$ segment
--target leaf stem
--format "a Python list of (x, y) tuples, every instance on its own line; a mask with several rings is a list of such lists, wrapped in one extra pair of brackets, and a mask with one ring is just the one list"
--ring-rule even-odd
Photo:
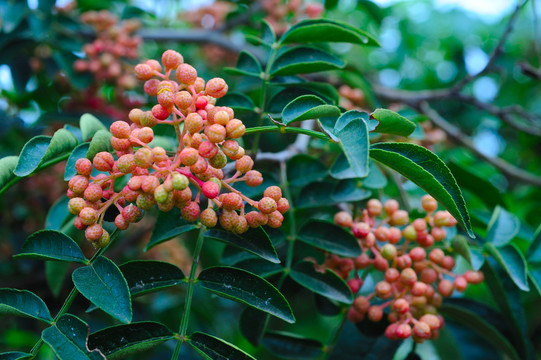
[[(53, 324), (57, 322), (60, 317), (66, 313), (69, 309), (75, 298), (79, 293), (75, 285), (71, 290), (67, 298), (64, 302), (61, 308), (53, 320)], [(91, 264), (102, 254), (106, 251), (120, 232), (120, 229), (117, 228), (111, 235), (109, 244), (103, 248), (99, 249), (93, 256), (88, 263)], [(33, 347), (31, 351), (31, 355), (30, 359), (33, 359), (37, 354), (44, 342), (41, 338), (40, 338)]]
[(179, 329), (179, 338), (173, 353), (171, 360), (177, 360), (179, 357), (182, 344), (185, 338), (188, 327), (191, 305), (193, 296), (193, 292), (195, 283), (195, 278), (199, 262), (200, 255), (204, 240), (203, 234), (206, 230), (205, 226), (201, 225), (199, 232), (193, 256), (193, 260), (189, 276), (188, 282), (188, 286), (183, 316), (181, 322)]
[[(258, 127), (261, 127), (267, 111), (267, 101), (268, 87), (270, 79), (270, 72), (277, 55), (279, 47), (279, 43), (273, 43), (270, 51), (268, 60), (264, 71), (262, 75), (262, 85), (260, 101), (259, 107), (260, 111), (260, 115), (258, 121)], [(256, 133), (252, 146), (251, 153), (254, 158), (256, 158), (260, 140), (261, 133)]]
[(253, 127), (246, 130), (245, 135), (254, 134), (258, 135), (260, 133), (270, 132), (293, 133), (301, 134), (306, 135), (323, 140), (330, 142), (334, 142), (324, 133), (308, 129), (299, 128), (295, 127), (279, 127), (271, 125), (272, 126), (263, 126)]

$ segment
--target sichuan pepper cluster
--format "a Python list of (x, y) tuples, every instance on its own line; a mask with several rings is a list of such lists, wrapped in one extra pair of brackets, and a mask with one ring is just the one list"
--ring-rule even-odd
[[(129, 114), (130, 123), (116, 120), (110, 127), (112, 147), (115, 153), (101, 152), (95, 155), (93, 159), (81, 158), (75, 164), (77, 174), (69, 181), (68, 210), (77, 216), (74, 221), (77, 228), (85, 231), (86, 238), (98, 248), (105, 246), (109, 241), (109, 235), (103, 227), (104, 215), (108, 207), (115, 206), (120, 212), (113, 222), (122, 231), (141, 219), (143, 212), (157, 205), (161, 211), (169, 211), (176, 207), (180, 209), (182, 218), (189, 222), (200, 221), (205, 227), (214, 227), (219, 223), (223, 229), (239, 234), (246, 232), (249, 228), (261, 226), (280, 227), (289, 205), (278, 186), (270, 186), (264, 192), (264, 197), (258, 201), (251, 200), (233, 187), (236, 182), (243, 181), (249, 186), (256, 187), (264, 181), (261, 173), (252, 169), (254, 163), (237, 141), (245, 132), (243, 121), (236, 119), (233, 109), (216, 105), (216, 99), (225, 96), (229, 87), (222, 78), (214, 78), (207, 81), (197, 76), (196, 69), (184, 61), (182, 55), (170, 49), (163, 53), (161, 65), (157, 60), (149, 60), (135, 67), (136, 78), (145, 81), (144, 90), (150, 97), (157, 97), (157, 104), (150, 110), (133, 109)], [(163, 147), (150, 145), (154, 138), (153, 127), (158, 124), (168, 124), (176, 134), (179, 143), (176, 151), (167, 152)], [(229, 159), (235, 161), (235, 173), (226, 179), (223, 170)], [(115, 180), (129, 175), (129, 180), (119, 193), (114, 190)], [(201, 211), (201, 194), (208, 199), (206, 208)], [(245, 213), (246, 203), (254, 210)]]
[(390, 323), (386, 329), (385, 334), (389, 339), (405, 339), (411, 337), (417, 342), (437, 338), (441, 328), (444, 324), (443, 319), (437, 312), (437, 308), (441, 306), (443, 298), (451, 296), (454, 291), (464, 292), (469, 284), (480, 284), (484, 278), (481, 272), (467, 271), (462, 275), (454, 274), (455, 259), (445, 253), (443, 243), (447, 235), (446, 227), (456, 226), (456, 220), (446, 211), (437, 211), (438, 203), (430, 195), (425, 195), (420, 202), (427, 215), (410, 222), (409, 214), (404, 210), (400, 210), (397, 200), (388, 200), (384, 205), (377, 199), (370, 199), (360, 217), (353, 219), (349, 213), (342, 211), (335, 214), (334, 221), (337, 225), (351, 229), (352, 234), (358, 239), (363, 254), (355, 258), (341, 258), (335, 255), (328, 255), (323, 266), (332, 270), (345, 279), (355, 295), (361, 290), (365, 282), (359, 275), (359, 270), (364, 270), (367, 275), (372, 269), (383, 273), (383, 279), (375, 284), (374, 291), (364, 296), (357, 296), (347, 315), (350, 321), (359, 322), (367, 318), (374, 322), (380, 322), (385, 315)]

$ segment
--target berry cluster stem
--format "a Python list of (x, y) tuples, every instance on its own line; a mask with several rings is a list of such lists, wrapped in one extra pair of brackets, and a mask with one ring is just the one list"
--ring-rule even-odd
[(179, 359), (181, 347), (186, 335), (188, 327), (191, 306), (193, 295), (196, 274), (199, 263), (200, 254), (203, 246), (204, 238), (203, 234), (206, 230), (205, 226), (201, 225), (200, 226), (199, 232), (193, 256), (193, 260), (189, 275), (187, 292), (183, 315), (179, 329), (179, 339), (174, 350), (171, 360), (175, 360)]

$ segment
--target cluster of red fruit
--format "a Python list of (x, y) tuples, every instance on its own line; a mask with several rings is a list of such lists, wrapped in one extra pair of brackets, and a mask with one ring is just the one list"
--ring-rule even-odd
[[(246, 130), (241, 120), (235, 119), (232, 108), (215, 106), (216, 100), (226, 94), (228, 87), (222, 78), (214, 78), (206, 82), (198, 76), (195, 68), (184, 62), (180, 53), (168, 49), (162, 54), (163, 71), (159, 61), (150, 60), (135, 67), (135, 73), (138, 78), (145, 81), (144, 89), (148, 95), (157, 97), (158, 103), (150, 110), (133, 109), (129, 114), (130, 124), (124, 121), (115, 121), (110, 128), (112, 135), (111, 144), (116, 153), (116, 159), (110, 152), (100, 152), (91, 160), (84, 158), (77, 160), (75, 165), (77, 173), (69, 182), (69, 212), (76, 214), (75, 227), (85, 231), (86, 238), (99, 248), (108, 243), (109, 236), (102, 226), (104, 212), (113, 204), (121, 211), (114, 221), (117, 228), (124, 230), (132, 223), (139, 221), (143, 211), (157, 205), (161, 211), (170, 211), (174, 206), (180, 208), (182, 217), (189, 222), (199, 220), (205, 227), (215, 227), (219, 221), (221, 227), (238, 234), (246, 232), (248, 228), (262, 226), (281, 227), (283, 215), (289, 208), (288, 200), (282, 197), (281, 188), (272, 185), (264, 191), (264, 197), (257, 203), (233, 188), (234, 182), (245, 181), (248, 186), (259, 186), (263, 180), (261, 173), (252, 169), (253, 161), (235, 139), (240, 138)], [(157, 124), (168, 124), (173, 126), (179, 142), (177, 150), (170, 156), (163, 147), (149, 145), (154, 137), (153, 128)], [(223, 170), (229, 159), (235, 160), (236, 173), (225, 180)], [(126, 186), (119, 192), (114, 191), (115, 180), (126, 175), (131, 176)], [(200, 207), (201, 193), (208, 199), (208, 207), (201, 212)], [(245, 203), (255, 209), (245, 214)], [(93, 169), (103, 172), (92, 177)], [(177, 81), (171, 80), (173, 71)], [(194, 199), (192, 189), (197, 191)]]
[(268, 15), (264, 18), (273, 28), (277, 34), (283, 34), (291, 25), (296, 23), (304, 17), (312, 19), (320, 17), (324, 10), (324, 9), (321, 3), (308, 1), (305, 4), (303, 0), (293, 0), (289, 1), (277, 0), (265, 0), (261, 2), (263, 8)]
[[(335, 255), (328, 256), (325, 262), (325, 267), (332, 269), (344, 279), (349, 279), (348, 283), (354, 294), (358, 293), (364, 283), (357, 270), (365, 269), (365, 274), (374, 269), (384, 274), (384, 280), (377, 282), (374, 292), (365, 296), (357, 296), (348, 313), (348, 319), (353, 322), (361, 322), (365, 317), (377, 323), (384, 317), (384, 309), (388, 308), (387, 317), (390, 323), (384, 334), (391, 339), (403, 339), (411, 337), (417, 342), (436, 338), (443, 323), (443, 318), (437, 314), (437, 309), (442, 303), (442, 298), (451, 296), (454, 290), (464, 292), (468, 284), (478, 284), (484, 280), (482, 272), (468, 271), (461, 276), (452, 272), (455, 265), (454, 258), (445, 254), (441, 247), (432, 247), (436, 243), (441, 243), (446, 237), (445, 227), (456, 226), (456, 220), (446, 211), (437, 211), (438, 203), (431, 196), (425, 195), (420, 203), (426, 212), (426, 216), (410, 222), (409, 214), (404, 210), (400, 210), (397, 200), (388, 200), (384, 205), (377, 199), (370, 199), (360, 218), (354, 220), (349, 213), (343, 211), (335, 214), (334, 220), (337, 225), (349, 228), (358, 240), (363, 253), (356, 258), (341, 258)], [(349, 277), (354, 269), (354, 278)]]
[(135, 59), (139, 56), (138, 49), (142, 41), (140, 37), (132, 34), (140, 27), (139, 20), (129, 19), (119, 23), (117, 16), (105, 10), (97, 12), (95, 11), (86, 12), (81, 15), (81, 21), (91, 26), (94, 30), (97, 38), (92, 42), (84, 45), (83, 50), (87, 57), (87, 60), (79, 59), (74, 62), (74, 69), (79, 72), (90, 71), (94, 76), (95, 80), (98, 84), (105, 83), (114, 83), (117, 87), (117, 94), (122, 94), (124, 89), (132, 89), (138, 84), (132, 73), (134, 68), (127, 62), (131, 59)]

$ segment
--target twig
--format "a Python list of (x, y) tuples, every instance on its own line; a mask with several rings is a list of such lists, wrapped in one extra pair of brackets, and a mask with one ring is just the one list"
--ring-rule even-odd
[(447, 133), (451, 139), (467, 148), (477, 156), (498, 169), (508, 178), (534, 185), (541, 186), (541, 176), (532, 174), (509, 163), (502, 159), (488, 156), (476, 148), (475, 144), (471, 138), (465, 134), (457, 127), (446, 120), (425, 101), (421, 101), (418, 106), (418, 110), (428, 116), (433, 123)]
[(484, 75), (492, 70), (497, 59), (503, 52), (503, 48), (506, 41), (512, 31), (520, 10), (527, 1), (528, 0), (524, 0), (521, 4), (517, 4), (509, 20), (506, 28), (497, 45), (490, 56), (488, 61), (486, 65), (481, 71), (474, 75), (468, 75), (461, 80), (453, 86), (454, 91), (459, 91), (465, 87), (465, 86), (481, 76)]
[[(296, 138), (295, 142), (288, 147), (284, 150), (277, 152), (262, 152), (258, 153), (257, 158), (258, 161), (262, 161), (266, 160), (280, 162), (284, 162), (288, 160), (294, 156), (301, 153), (306, 153), (310, 139), (310, 136), (300, 136), (300, 133)], [(315, 120), (309, 120), (301, 122), (300, 128), (312, 130), (314, 128)]]

